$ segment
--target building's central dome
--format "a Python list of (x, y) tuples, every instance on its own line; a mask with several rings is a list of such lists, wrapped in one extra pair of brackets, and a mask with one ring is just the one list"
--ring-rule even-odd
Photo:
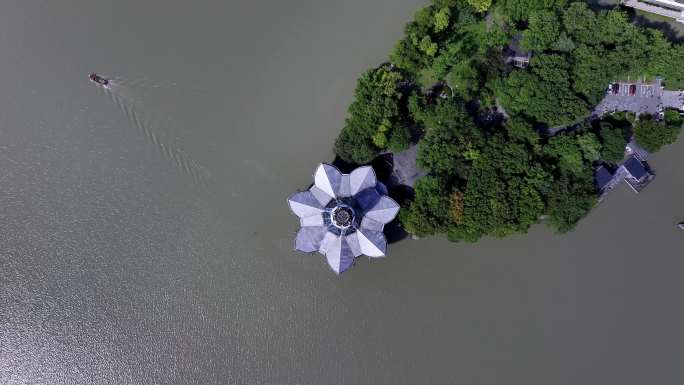
[(350, 227), (352, 223), (354, 218), (354, 211), (349, 207), (345, 205), (340, 205), (333, 209), (331, 216), (333, 224), (340, 228), (345, 228)]
[(359, 167), (349, 174), (342, 174), (336, 167), (326, 164), (320, 164), (314, 175), (314, 185), (307, 191), (295, 193), (288, 200), (291, 209), (300, 219), (301, 228), (297, 234), (295, 242), (295, 249), (306, 252), (318, 251), (325, 255), (330, 266), (336, 273), (341, 273), (352, 265), (355, 258), (363, 254), (372, 257), (381, 257), (385, 255), (387, 244), (383, 231), (384, 225), (392, 220), (399, 212), (399, 205), (392, 199), (387, 196), (387, 188), (376, 177), (375, 173), (370, 166)]

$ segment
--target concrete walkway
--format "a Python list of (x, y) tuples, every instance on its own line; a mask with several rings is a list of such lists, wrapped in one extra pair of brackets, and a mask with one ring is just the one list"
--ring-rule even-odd
[(412, 187), (414, 186), (416, 180), (428, 173), (419, 169), (416, 163), (418, 145), (412, 144), (408, 149), (397, 153), (393, 153), (393, 172), (389, 188), (395, 185), (404, 185)]

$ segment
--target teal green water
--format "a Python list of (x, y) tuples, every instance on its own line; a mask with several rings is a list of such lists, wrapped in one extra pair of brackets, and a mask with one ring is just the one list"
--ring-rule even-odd
[[(292, 240), (298, 225), (284, 201), (291, 192), (308, 185), (317, 162), (331, 159), (330, 146), (343, 121), (357, 75), (384, 60), (421, 0), (267, 2), (240, 0), (219, 3), (168, 1), (67, 2), (6, 0), (0, 15), (0, 236), (0, 384), (450, 384), (487, 385), (498, 384), (682, 384), (684, 375), (681, 359), (684, 317), (681, 303), (684, 235), (674, 224), (684, 218), (684, 140), (652, 157), (657, 179), (638, 197), (624, 185), (617, 189), (571, 234), (558, 237), (539, 225), (527, 235), (460, 246), (435, 238), (393, 244), (386, 260), (362, 260), (341, 278), (331, 273), (322, 256), (294, 253)], [(114, 77), (113, 89), (107, 93), (85, 79), (92, 70)]]

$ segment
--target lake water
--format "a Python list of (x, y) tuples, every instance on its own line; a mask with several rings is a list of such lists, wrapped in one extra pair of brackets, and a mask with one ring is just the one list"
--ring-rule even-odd
[[(650, 160), (658, 178), (638, 196), (622, 184), (573, 233), (558, 237), (543, 226), (535, 226), (529, 235), (502, 240), (487, 239), (475, 245), (455, 245), (439, 238), (393, 244), (385, 260), (362, 260), (341, 278), (331, 272), (322, 256), (292, 252), (297, 220), (287, 209), (286, 196), (310, 183), (315, 165), (331, 159), (331, 145), (343, 122), (357, 75), (384, 60), (421, 0), (325, 0), (193, 2), (181, 1), (70, 1), (6, 0), (0, 13), (0, 286), (0, 384), (19, 384), (563, 384), (681, 384), (684, 380), (681, 294), (684, 290), (684, 235), (674, 224), (684, 218), (684, 140), (665, 149)], [(92, 70), (115, 78), (109, 93), (86, 80)]]

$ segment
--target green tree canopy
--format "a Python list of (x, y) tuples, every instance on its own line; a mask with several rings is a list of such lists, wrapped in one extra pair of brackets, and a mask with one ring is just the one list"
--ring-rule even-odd
[(533, 121), (545, 123), (552, 127), (570, 124), (584, 117), (589, 113), (585, 102), (574, 94), (570, 89), (560, 84), (549, 83), (534, 74), (515, 70), (505, 80), (497, 85), (497, 94), (506, 111), (510, 113), (525, 115), (533, 119)]
[(538, 133), (529, 122), (519, 117), (515, 117), (508, 120), (505, 124), (505, 128), (509, 139), (516, 142), (528, 144), (534, 153), (538, 153), (541, 149), (540, 141), (541, 139)]
[(450, 211), (451, 207), (451, 202), (450, 198), (451, 192), (443, 179), (431, 176), (426, 176), (417, 181), (415, 187), (415, 197), (408, 207), (402, 207), (400, 215), (400, 219), (403, 225), (408, 232), (421, 236), (432, 235), (438, 232), (444, 232), (452, 223)]
[(470, 161), (477, 157), (478, 151), (484, 140), (481, 133), (474, 124), (472, 120), (466, 113), (462, 104), (452, 97), (451, 99), (441, 100), (438, 104), (427, 109), (425, 114), (420, 118), (428, 130), (418, 149), (417, 162), (420, 167), (440, 175), (451, 176), (459, 175), (463, 178), (467, 172), (467, 166)]
[(449, 25), (450, 18), (451, 12), (449, 7), (444, 7), (436, 11), (434, 15), (434, 32), (440, 32), (446, 29)]
[(597, 36), (595, 36), (598, 24), (595, 12), (591, 10), (585, 2), (573, 2), (564, 11), (562, 17), (564, 27), (569, 37), (578, 43), (587, 44), (595, 44), (597, 41)]
[(474, 161), (468, 180), (464, 200), (464, 219), (462, 228), (451, 229), (450, 239), (455, 240), (461, 239), (472, 240), (482, 235), (491, 235), (497, 237), (502, 237), (515, 233), (527, 231), (530, 225), (537, 222), (545, 208), (544, 199), (539, 187), (548, 184), (548, 180), (543, 182), (539, 178), (540, 167), (526, 150), (524, 145), (507, 143), (503, 137), (497, 135), (491, 139), (480, 158)]
[(503, 0), (503, 11), (507, 18), (514, 22), (527, 20), (530, 15), (536, 11), (543, 10), (557, 9), (562, 7), (566, 2), (566, 0)]
[(581, 135), (565, 134), (558, 134), (552, 137), (544, 148), (544, 154), (556, 160), (557, 165), (561, 172), (577, 176), (584, 175), (587, 171), (592, 169), (591, 162), (597, 160), (600, 149), (600, 145), (595, 135), (590, 133), (586, 133)]
[(649, 152), (656, 152), (664, 146), (675, 142), (681, 130), (681, 119), (674, 118), (675, 112), (668, 113), (669, 118), (663, 122), (658, 122), (650, 116), (641, 116), (635, 125), (634, 131), (636, 142)]
[(335, 151), (343, 160), (359, 164), (370, 161), (378, 152), (386, 147), (399, 118), (399, 105), (402, 95), (398, 89), (398, 83), (402, 78), (400, 73), (385, 66), (366, 71), (358, 80), (354, 95), (354, 100), (350, 106), (345, 125), (335, 144)]
[[(524, 232), (546, 214), (550, 226), (560, 232), (570, 231), (597, 203), (593, 174), (598, 162), (620, 163), (627, 140), (632, 136), (650, 152), (675, 141), (683, 122), (676, 112), (667, 110), (661, 122), (645, 115), (635, 122), (635, 115), (603, 117), (598, 123), (583, 123), (606, 94), (606, 85), (624, 79), (663, 77), (667, 89), (684, 88), (684, 44), (669, 42), (659, 30), (633, 25), (628, 14), (618, 9), (595, 11), (584, 2), (560, 0), (432, 0), (430, 5), (419, 10), (405, 28), (404, 35), (391, 54), (392, 64), (365, 72), (359, 80), (344, 128), (336, 141), (335, 152), (344, 160), (363, 164), (383, 150), (400, 151), (407, 148), (411, 139), (418, 139), (417, 164), (428, 174), (416, 184), (415, 196), (399, 213), (406, 230), (420, 236), (446, 232), (451, 241), (474, 241), (485, 235), (498, 237)], [(528, 68), (519, 68), (510, 62), (511, 37), (521, 35), (520, 47), (533, 51)], [(433, 92), (445, 81), (454, 92)], [(493, 113), (495, 107), (503, 107), (506, 117)], [(539, 133), (555, 133), (550, 138)]]
[(617, 164), (621, 162), (624, 157), (625, 149), (628, 142), (623, 128), (614, 126), (610, 123), (604, 121), (600, 123), (600, 135), (603, 144), (601, 154), (602, 159), (613, 164)]
[(596, 204), (597, 200), (591, 172), (586, 172), (581, 175), (570, 175), (563, 173), (554, 183), (548, 197), (548, 206), (549, 222), (554, 229), (561, 234), (572, 230), (581, 219), (585, 217), (588, 213)]
[(479, 12), (483, 12), (487, 10), (488, 10), (492, 3), (492, 0), (466, 0), (468, 4), (472, 6), (475, 11)]
[(548, 49), (559, 38), (559, 19), (553, 11), (544, 11), (536, 11), (530, 15), (528, 28), (523, 33), (522, 46), (528, 50), (537, 51), (542, 51)]

